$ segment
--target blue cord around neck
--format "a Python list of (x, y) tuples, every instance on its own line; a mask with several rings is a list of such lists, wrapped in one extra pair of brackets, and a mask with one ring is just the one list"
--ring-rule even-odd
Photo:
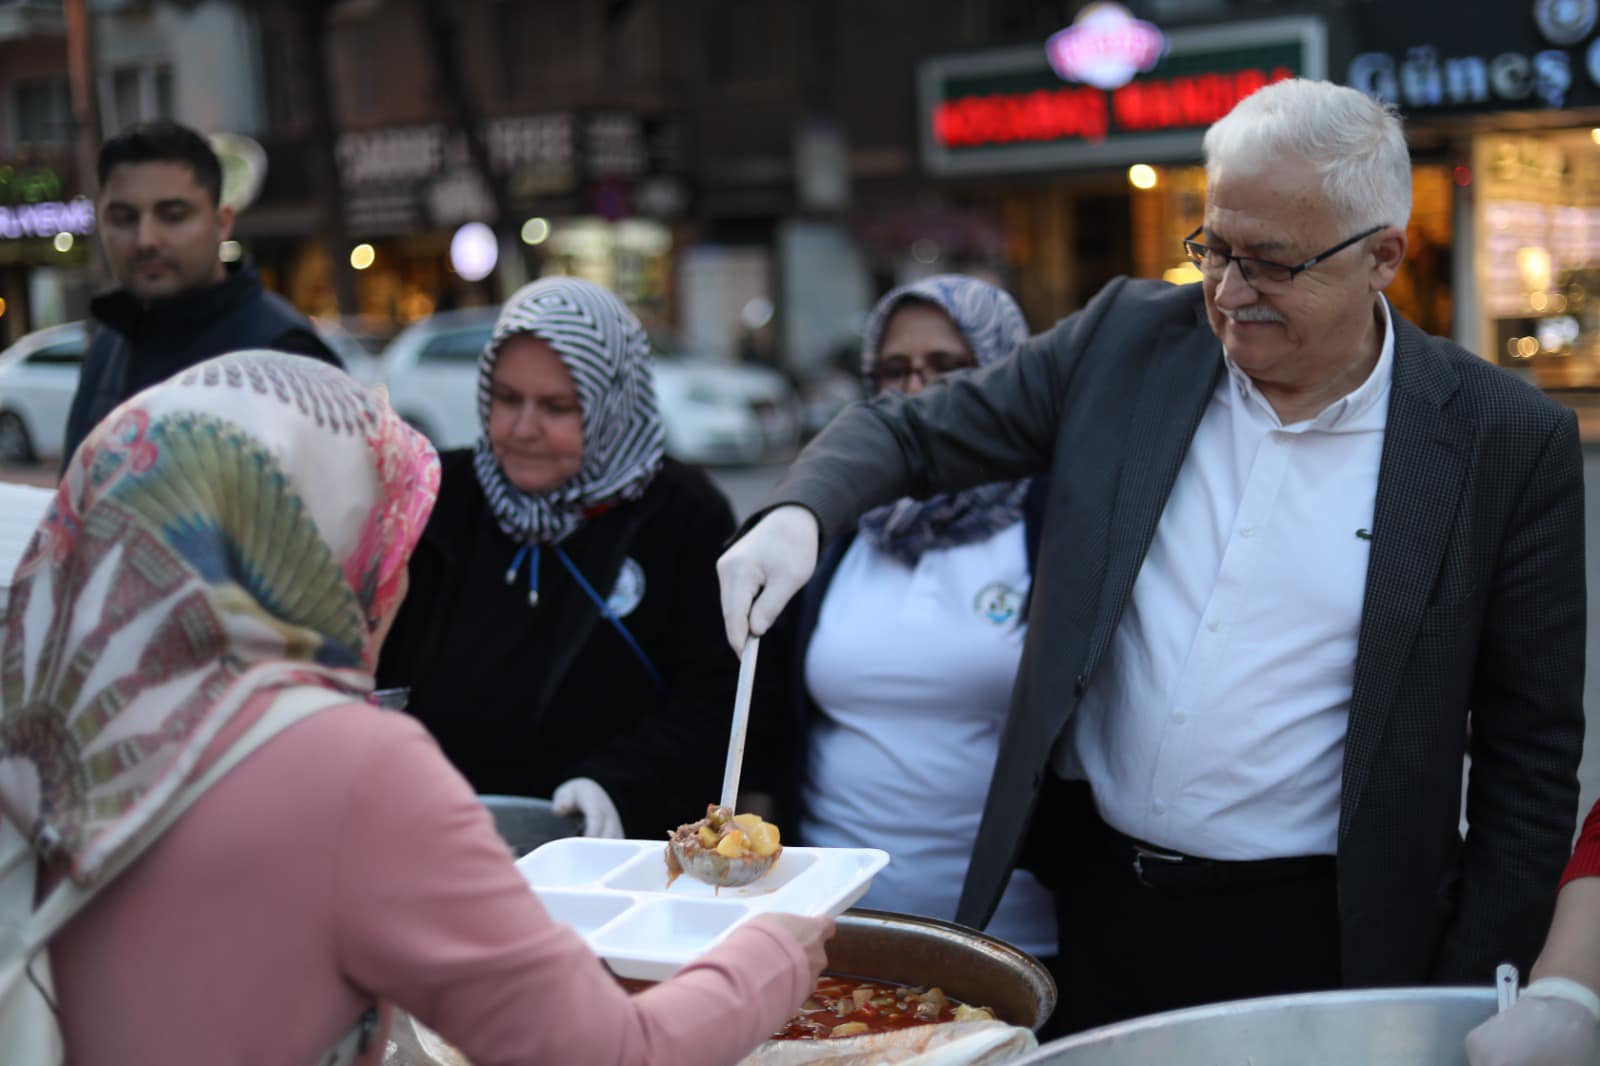
[[(552, 548), (565, 568), (607, 621), (613, 626), (638, 659), (658, 691), (666, 691), (664, 681), (646, 653), (619, 617), (584, 577), (567, 554), (558, 544)], [(537, 607), (539, 603), (538, 581), (541, 545), (524, 543), (519, 549), (505, 575), (507, 585), (514, 583), (524, 559), (531, 555), (528, 582), (528, 602), (530, 607)]]

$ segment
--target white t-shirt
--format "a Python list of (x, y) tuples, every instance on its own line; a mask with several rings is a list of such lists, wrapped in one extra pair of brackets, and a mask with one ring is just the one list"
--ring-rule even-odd
[[(981, 542), (924, 553), (913, 569), (878, 551), (860, 536), (847, 550), (824, 598), (804, 662), (807, 688), (822, 713), (809, 732), (800, 838), (810, 846), (883, 847), (892, 857), (859, 905), (950, 920), (955, 914), (987, 795), (1025, 632), (1019, 616), (1029, 587), (1023, 524), (1019, 522)], [(987, 931), (1038, 956), (1058, 951), (1053, 903), (1050, 893), (1025, 871), (1017, 870)]]

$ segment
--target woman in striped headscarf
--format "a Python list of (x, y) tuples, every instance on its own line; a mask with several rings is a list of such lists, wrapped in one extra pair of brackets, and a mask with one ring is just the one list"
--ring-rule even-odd
[[(902, 499), (865, 514), (856, 530), (823, 546), (814, 577), (782, 618), (765, 663), (785, 672), (791, 740), (764, 744), (792, 761), (772, 773), (779, 802), (778, 820), (800, 845), (884, 847), (893, 861), (876, 879), (861, 905), (952, 919), (979, 823), (1022, 645), (1043, 486), (1036, 480), (982, 486), (925, 500)], [(938, 275), (895, 289), (878, 302), (865, 331), (862, 369), (870, 392), (918, 393), (951, 373), (1005, 359), (1027, 336), (1026, 320), (1010, 295), (990, 283), (962, 275)], [(1049, 893), (1027, 872), (1018, 870), (988, 930), (1042, 957), (1056, 953), (1054, 910)]]
[(637, 319), (614, 294), (583, 280), (551, 277), (521, 288), (504, 307), (480, 360), (478, 406), (483, 432), (476, 448), (443, 454), (440, 499), (412, 562), (412, 590), (379, 664), (379, 685), (410, 688), (408, 707), (430, 730), (478, 792), (552, 798), (558, 809), (582, 816), (586, 835), (656, 837), (698, 816), (718, 791), (737, 664), (723, 642), (714, 561), (733, 526), (731, 507), (703, 473), (665, 458), (646, 337)]

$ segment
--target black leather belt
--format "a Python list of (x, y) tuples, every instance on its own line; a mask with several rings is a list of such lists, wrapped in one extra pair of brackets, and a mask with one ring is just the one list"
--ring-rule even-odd
[(1151, 889), (1206, 890), (1288, 881), (1314, 877), (1332, 879), (1336, 872), (1336, 859), (1330, 855), (1312, 855), (1252, 860), (1220, 860), (1200, 858), (1153, 845), (1121, 833), (1105, 823), (1096, 814), (1094, 820), (1099, 853), (1119, 865), (1126, 861), (1141, 885)]

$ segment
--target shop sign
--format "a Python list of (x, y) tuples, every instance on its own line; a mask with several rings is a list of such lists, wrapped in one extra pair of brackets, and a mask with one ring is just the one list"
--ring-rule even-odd
[[(492, 168), (503, 179), (512, 202), (528, 206), (544, 197), (572, 195), (591, 182), (631, 182), (681, 166), (683, 152), (676, 122), (624, 112), (559, 113), (500, 117), (486, 121), (483, 133)], [(488, 194), (472, 163), (464, 135), (442, 122), (347, 132), (339, 137), (337, 151), (352, 230), (366, 235), (452, 225), (465, 219), (493, 217)]]
[(1450, 21), (1421, 16), (1406, 5), (1370, 5), (1357, 32), (1367, 46), (1350, 60), (1346, 75), (1346, 84), (1409, 113), (1447, 110), (1461, 112), (1587, 106), (1600, 101), (1600, 39), (1589, 39), (1597, 25), (1597, 0), (1535, 0), (1528, 6), (1504, 4), (1494, 9), (1503, 18), (1475, 18)]
[(1115, 88), (1063, 84), (1037, 48), (1017, 49), (924, 61), (918, 73), (924, 165), (933, 173), (968, 174), (1198, 159), (1203, 131), (1245, 96), (1268, 83), (1294, 77), (1325, 77), (1326, 32), (1321, 18), (1299, 16), (1172, 31), (1167, 50), (1148, 71)]
[(51, 238), (63, 232), (79, 235), (88, 235), (94, 231), (95, 213), (93, 202), (89, 198), (81, 196), (68, 201), (52, 201), (7, 205), (0, 205), (0, 239)]
[(1135, 18), (1121, 5), (1113, 3), (1093, 3), (1083, 9), (1070, 27), (1054, 34), (1047, 42), (1046, 53), (1051, 66), (1062, 80), (1081, 82), (1102, 89), (1116, 89), (1128, 83), (1138, 73), (1149, 71), (1167, 50), (1166, 39), (1155, 25)]

